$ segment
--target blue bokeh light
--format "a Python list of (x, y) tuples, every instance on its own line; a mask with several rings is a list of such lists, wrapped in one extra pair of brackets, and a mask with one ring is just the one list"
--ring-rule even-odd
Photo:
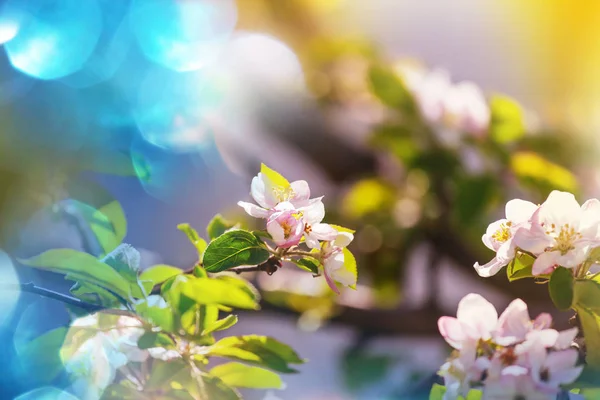
[(100, 9), (96, 0), (8, 0), (5, 4), (3, 10), (3, 17), (17, 23), (18, 29), (16, 36), (4, 45), (11, 63), (18, 70), (28, 75), (45, 80), (61, 78), (79, 70), (91, 55), (98, 41), (102, 27), (102, 19)]
[(102, 31), (94, 51), (80, 70), (62, 79), (62, 82), (70, 86), (81, 88), (87, 87), (110, 79), (121, 65), (126, 57), (130, 49), (133, 42), (133, 34), (131, 31), (128, 16), (132, 0), (97, 0), (100, 8), (103, 22)]
[(137, 126), (143, 137), (150, 143), (163, 148), (181, 152), (188, 151), (196, 151), (207, 143), (211, 134), (211, 118), (217, 112), (222, 100), (222, 94), (219, 88), (212, 79), (201, 71), (178, 73), (160, 68), (150, 72), (143, 81), (138, 93), (138, 97), (134, 110), (134, 114)]
[(175, 202), (180, 198), (188, 197), (194, 194), (194, 187), (190, 186), (191, 182), (201, 182), (193, 177), (199, 177), (199, 172), (197, 166), (192, 161), (189, 155), (174, 153), (146, 142), (140, 138), (132, 140), (131, 151), (132, 162), (136, 171), (139, 180), (145, 192), (156, 199), (169, 203)]
[[(0, 290), (0, 326), (7, 322), (8, 318), (12, 316), (12, 313), (20, 297), (20, 291), (9, 288), (8, 290)], [(2, 285), (19, 285), (19, 279), (13, 264), (9, 256), (4, 251), (0, 250), (0, 276), (2, 276)]]
[(237, 21), (237, 9), (234, 0), (207, 0), (185, 1), (159, 0), (134, 0), (130, 16), (132, 27), (141, 48), (146, 57), (154, 62), (176, 71), (189, 71), (198, 69), (215, 59), (234, 28)]

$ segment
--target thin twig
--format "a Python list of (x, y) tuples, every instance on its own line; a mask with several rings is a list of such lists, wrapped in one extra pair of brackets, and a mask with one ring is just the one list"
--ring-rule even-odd
[(47, 289), (37, 286), (31, 282), (23, 284), (14, 284), (8, 283), (0, 284), (0, 289), (27, 292), (60, 301), (66, 304), (72, 305), (89, 311), (99, 311), (104, 309), (104, 307), (98, 305), (85, 302), (73, 297), (66, 295)]

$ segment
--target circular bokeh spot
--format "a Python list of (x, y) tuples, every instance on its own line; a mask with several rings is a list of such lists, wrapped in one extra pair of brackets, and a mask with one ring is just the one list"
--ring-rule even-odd
[(196, 70), (214, 60), (234, 28), (237, 20), (237, 9), (234, 0), (206, 0), (184, 1), (162, 0), (135, 0), (132, 6), (130, 17), (132, 27), (140, 47), (147, 58), (170, 69), (177, 71), (187, 71)]
[(8, 0), (3, 9), (4, 18), (17, 23), (18, 29), (16, 36), (6, 43), (5, 47), (11, 63), (18, 70), (28, 75), (45, 80), (61, 78), (78, 71), (91, 55), (99, 38), (102, 26), (101, 14), (96, 0)]

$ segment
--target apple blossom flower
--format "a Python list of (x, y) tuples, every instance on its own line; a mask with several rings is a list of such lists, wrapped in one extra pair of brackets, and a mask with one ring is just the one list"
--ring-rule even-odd
[(465, 296), (459, 303), (456, 318), (444, 316), (438, 320), (438, 327), (445, 340), (453, 347), (459, 350), (463, 347), (463, 342), (471, 340), (487, 340), (491, 338), (498, 322), (498, 315), (494, 306), (488, 301), (480, 295), (471, 293)]
[(556, 267), (575, 268), (585, 261), (591, 249), (600, 245), (598, 230), (600, 219), (600, 202), (596, 199), (589, 200), (581, 206), (572, 194), (554, 190), (532, 216), (530, 227), (522, 227), (516, 232), (514, 240), (519, 247), (532, 253), (537, 257), (533, 264), (532, 271), (533, 275), (549, 273)]
[(330, 225), (321, 222), (325, 215), (324, 205), (320, 199), (315, 199), (308, 205), (299, 209), (301, 213), (304, 224), (304, 236), (307, 246), (312, 249), (319, 247), (319, 240), (330, 241), (335, 240), (338, 235), (338, 231)]
[(288, 248), (299, 244), (305, 232), (305, 224), (302, 213), (298, 210), (289, 202), (283, 202), (276, 205), (273, 212), (269, 217), (267, 224), (267, 230), (270, 235), (277, 246), (284, 248)]
[(356, 284), (356, 277), (352, 272), (345, 269), (344, 266), (345, 261), (344, 248), (348, 246), (354, 237), (352, 233), (348, 232), (340, 232), (336, 231), (336, 235), (335, 239), (331, 241), (327, 241), (322, 244), (320, 257), (323, 265), (323, 274), (329, 287), (335, 292), (339, 294), (340, 292), (336, 284), (337, 281), (344, 286), (351, 286)]
[(401, 73), (409, 91), (413, 93), (420, 112), (426, 121), (433, 125), (449, 128), (456, 131), (467, 132), (476, 135), (480, 135), (487, 131), (490, 122), (491, 112), (487, 100), (479, 87), (471, 82), (465, 81), (457, 84), (453, 84), (447, 71), (442, 69), (435, 69), (428, 71), (417, 70), (404, 68)]
[(506, 218), (499, 220), (490, 224), (482, 238), (483, 243), (490, 249), (496, 252), (496, 256), (491, 261), (484, 265), (475, 262), (474, 267), (479, 275), (483, 277), (489, 277), (494, 275), (503, 267), (509, 263), (515, 257), (516, 247), (514, 236), (518, 230), (529, 226), (529, 221), (533, 214), (538, 208), (535, 204), (521, 199), (514, 199), (507, 203), (505, 209), (505, 214)]
[(446, 389), (445, 400), (454, 400), (465, 397), (471, 389), (482, 390), (482, 399), (502, 400), (527, 399), (540, 399), (554, 400), (560, 391), (562, 386), (574, 382), (584, 367), (577, 365), (578, 353), (575, 349), (569, 348), (577, 333), (577, 328), (559, 332), (550, 328), (552, 318), (547, 314), (542, 314), (532, 321), (529, 316), (526, 304), (519, 299), (512, 302), (498, 319), (495, 308), (479, 295), (469, 294), (461, 300), (457, 313), (457, 318), (441, 317), (438, 323), (441, 334), (451, 346), (457, 349), (438, 372), (444, 379)]
[(274, 182), (265, 173), (259, 172), (257, 176), (252, 179), (251, 188), (251, 195), (258, 205), (241, 201), (237, 203), (250, 215), (257, 218), (268, 218), (274, 212), (277, 205), (283, 202), (289, 202), (295, 207), (301, 207), (307, 205), (310, 195), (310, 191), (307, 181), (301, 180), (291, 182), (287, 187), (279, 185)]
[(531, 346), (528, 347), (527, 358), (533, 380), (540, 391), (551, 394), (557, 394), (561, 385), (572, 383), (577, 379), (583, 370), (583, 366), (577, 366), (578, 356), (578, 351), (574, 349), (561, 350), (557, 351), (547, 351), (543, 344), (534, 340)]
[(116, 319), (114, 326), (109, 329), (100, 329), (99, 313), (76, 319), (70, 327), (76, 332), (81, 329), (97, 330), (96, 334), (81, 343), (75, 352), (65, 361), (65, 368), (72, 380), (71, 389), (81, 398), (88, 400), (95, 400), (100, 398), (104, 390), (115, 378), (117, 370), (130, 362), (144, 362), (148, 356), (147, 351), (137, 348), (137, 342), (144, 332), (141, 321), (133, 317), (121, 316)]
[(517, 399), (532, 400), (556, 400), (556, 394), (552, 395), (540, 392), (529, 375), (517, 374), (504, 374), (501, 379), (487, 383), (483, 392), (482, 400), (513, 400)]

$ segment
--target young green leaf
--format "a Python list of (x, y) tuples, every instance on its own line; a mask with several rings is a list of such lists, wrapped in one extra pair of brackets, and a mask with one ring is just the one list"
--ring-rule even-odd
[(572, 271), (563, 267), (559, 267), (551, 274), (548, 286), (550, 297), (557, 308), (562, 311), (565, 311), (571, 308), (573, 301), (574, 292), (573, 287), (573, 278)]
[(444, 386), (437, 384), (434, 383), (430, 392), (429, 399), (430, 400), (443, 400), (445, 395), (446, 389)]
[(236, 387), (252, 388), (257, 389), (266, 389), (273, 388), (278, 389), (282, 388), (282, 381), (278, 374), (259, 367), (250, 366), (235, 362), (229, 362), (215, 367), (210, 370), (209, 374), (220, 378), (225, 384)]
[(253, 296), (243, 289), (229, 282), (217, 279), (203, 278), (193, 278), (183, 282), (177, 286), (177, 290), (184, 295), (198, 304), (207, 305), (224, 305), (238, 308), (253, 309), (258, 309), (258, 305)]
[(290, 367), (288, 364), (299, 364), (304, 363), (304, 360), (300, 359), (296, 352), (288, 346), (269, 337), (254, 335), (229, 337), (222, 339), (209, 348), (209, 355), (229, 358), (265, 367), (280, 372), (289, 373), (298, 372)]
[(168, 348), (172, 348), (175, 344), (173, 340), (167, 334), (159, 332), (145, 332), (138, 340), (137, 344), (140, 349), (146, 349), (158, 347)]
[(143, 271), (139, 276), (139, 280), (143, 282), (144, 281), (151, 282), (151, 287), (163, 283), (169, 279), (175, 276), (182, 274), (184, 272), (180, 269), (172, 266), (160, 264), (151, 267)]
[(381, 65), (373, 65), (369, 70), (369, 80), (371, 85), (371, 89), (373, 93), (381, 102), (390, 107), (410, 113), (414, 110), (414, 104), (412, 96), (406, 88), (402, 80), (393, 70)]
[(171, 383), (172, 379), (183, 371), (186, 371), (188, 376), (190, 376), (189, 365), (182, 360), (177, 359), (169, 362), (154, 360), (150, 374), (145, 386), (145, 389), (150, 390), (154, 390), (163, 388)]
[(203, 262), (205, 269), (209, 272), (219, 272), (243, 265), (258, 265), (268, 260), (270, 254), (261, 241), (250, 232), (242, 230), (234, 230), (226, 233), (213, 240), (208, 246), (204, 254)]
[(300, 268), (306, 271), (311, 272), (316, 275), (320, 274), (319, 273), (319, 265), (320, 265), (316, 259), (310, 258), (306, 257), (308, 258), (304, 258), (297, 260), (295, 260), (292, 262)]
[(190, 241), (196, 248), (200, 260), (201, 260), (206, 249), (207, 245), (206, 241), (200, 237), (195, 229), (191, 227), (188, 223), (181, 223), (176, 227), (183, 232), (184, 232)]
[(203, 389), (203, 391), (206, 395), (206, 399), (233, 400), (241, 400), (241, 396), (236, 390), (225, 383), (219, 378), (215, 376), (203, 373), (196, 379), (201, 379), (202, 382), (199, 382), (199, 386)]
[(356, 289), (357, 278), (358, 273), (356, 260), (353, 254), (347, 248), (343, 248), (344, 259), (344, 263), (343, 268), (346, 273), (353, 277), (353, 284), (348, 286), (352, 289)]
[(108, 308), (117, 307), (120, 305), (120, 300), (111, 293), (102, 287), (88, 282), (76, 282), (70, 290), (71, 293), (79, 299), (89, 303), (101, 305)]
[(231, 273), (222, 273), (213, 278), (225, 282), (242, 290), (248, 294), (256, 303), (260, 302), (261, 298), (260, 293), (249, 281)]
[(209, 239), (213, 240), (235, 226), (235, 224), (225, 219), (221, 214), (216, 214), (213, 218), (209, 223), (207, 227), (207, 232)]
[(228, 315), (228, 316), (209, 325), (202, 331), (201, 335), (207, 335), (213, 332), (218, 331), (224, 330), (230, 328), (238, 322), (238, 317), (234, 315)]
[(261, 174), (265, 175), (271, 182), (274, 186), (279, 186), (284, 189), (291, 187), (289, 181), (276, 171), (270, 168), (264, 164), (261, 164)]
[(140, 268), (141, 256), (138, 250), (128, 244), (123, 243), (118, 246), (112, 251), (104, 257), (101, 261), (110, 266), (129, 282), (137, 284), (138, 278), (137, 276)]
[(141, 291), (137, 286), (133, 286), (128, 282), (117, 272), (112, 268), (89, 254), (70, 249), (52, 249), (30, 259), (19, 259), (18, 261), (25, 265), (63, 274), (67, 274), (74, 279), (89, 282), (105, 288), (121, 296), (127, 300), (130, 296), (131, 291), (135, 295), (142, 295)]
[(536, 259), (528, 254), (524, 253), (520, 253), (515, 256), (512, 262), (508, 265), (507, 270), (507, 276), (510, 282), (517, 280), (525, 278), (529, 278), (533, 277), (532, 270), (533, 263)]

